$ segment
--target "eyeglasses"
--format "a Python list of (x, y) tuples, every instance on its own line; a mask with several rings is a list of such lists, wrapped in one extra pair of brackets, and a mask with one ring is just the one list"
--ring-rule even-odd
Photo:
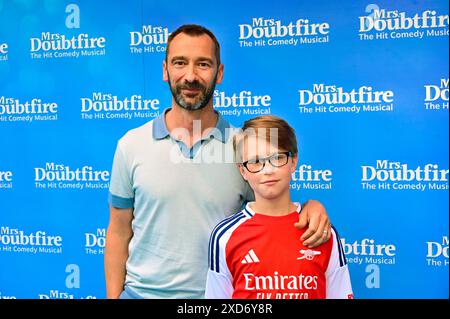
[(279, 152), (281, 153), (276, 153), (266, 158), (258, 158), (252, 159), (242, 163), (242, 164), (249, 172), (254, 173), (261, 172), (259, 171), (263, 170), (267, 161), (273, 166), (278, 168), (283, 166), (287, 164), (288, 160), (289, 157), (292, 156), (292, 152)]

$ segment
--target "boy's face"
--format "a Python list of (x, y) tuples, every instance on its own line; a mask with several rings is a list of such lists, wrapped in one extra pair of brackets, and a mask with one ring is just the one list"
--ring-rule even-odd
[[(294, 157), (286, 155), (286, 150), (279, 149), (271, 144), (265, 139), (254, 136), (249, 136), (243, 143), (242, 155), (243, 163), (247, 162), (247, 166), (250, 170), (247, 169), (243, 164), (239, 164), (239, 170), (244, 179), (248, 181), (255, 194), (256, 199), (260, 198), (269, 199), (275, 199), (289, 193), (289, 187), (291, 178), (291, 174), (295, 171), (297, 163), (297, 154)], [(252, 173), (251, 171), (256, 171), (260, 169), (263, 164), (263, 169), (258, 172)], [(270, 164), (269, 160), (275, 165)]]

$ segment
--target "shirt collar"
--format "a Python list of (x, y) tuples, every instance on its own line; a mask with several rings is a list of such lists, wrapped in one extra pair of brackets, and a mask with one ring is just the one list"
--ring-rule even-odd
[[(211, 131), (210, 136), (224, 143), (228, 140), (229, 135), (231, 126), (229, 122), (218, 112), (214, 111), (218, 116), (217, 123), (215, 129)], [(172, 108), (168, 108), (160, 115), (154, 119), (153, 126), (153, 138), (158, 140), (163, 139), (170, 135), (170, 133), (167, 128), (165, 120), (165, 114)]]
[(168, 136), (169, 136), (169, 132), (166, 125), (165, 120), (165, 115), (170, 109), (171, 108), (167, 108), (163, 113), (153, 120), (153, 138), (158, 140), (163, 139)]
[[(251, 216), (255, 215), (255, 212), (253, 210), (250, 206), (250, 204), (254, 203), (254, 201), (250, 202), (247, 202), (246, 206), (245, 204), (245, 209)], [(300, 203), (298, 202), (294, 202), (295, 206), (296, 204), (297, 206), (296, 212), (300, 214), (301, 212), (302, 207)]]
[(217, 124), (216, 125), (215, 130), (212, 130), (211, 135), (209, 135), (224, 143), (228, 140), (228, 138), (229, 132), (231, 128), (230, 124), (219, 112), (215, 111), (215, 112), (218, 116)]

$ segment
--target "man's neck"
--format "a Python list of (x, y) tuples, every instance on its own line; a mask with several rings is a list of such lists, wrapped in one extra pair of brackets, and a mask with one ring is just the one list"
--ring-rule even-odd
[(187, 146), (191, 147), (217, 125), (218, 115), (213, 111), (212, 102), (200, 110), (191, 111), (183, 108), (174, 103), (172, 105), (172, 109), (165, 114), (165, 119), (168, 130), (173, 137), (184, 142)]

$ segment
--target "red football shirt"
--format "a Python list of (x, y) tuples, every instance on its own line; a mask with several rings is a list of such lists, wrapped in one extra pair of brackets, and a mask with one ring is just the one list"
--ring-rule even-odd
[(206, 289), (206, 298), (296, 299), (339, 298), (353, 298), (353, 294), (348, 269), (342, 247), (336, 230), (332, 228), (332, 236), (330, 240), (320, 246), (311, 249), (303, 245), (300, 238), (305, 230), (298, 230), (294, 225), (298, 220), (298, 211), (284, 216), (277, 217), (253, 213), (248, 203), (245, 209), (220, 223), (213, 231), (210, 239), (209, 256), (209, 266)]

